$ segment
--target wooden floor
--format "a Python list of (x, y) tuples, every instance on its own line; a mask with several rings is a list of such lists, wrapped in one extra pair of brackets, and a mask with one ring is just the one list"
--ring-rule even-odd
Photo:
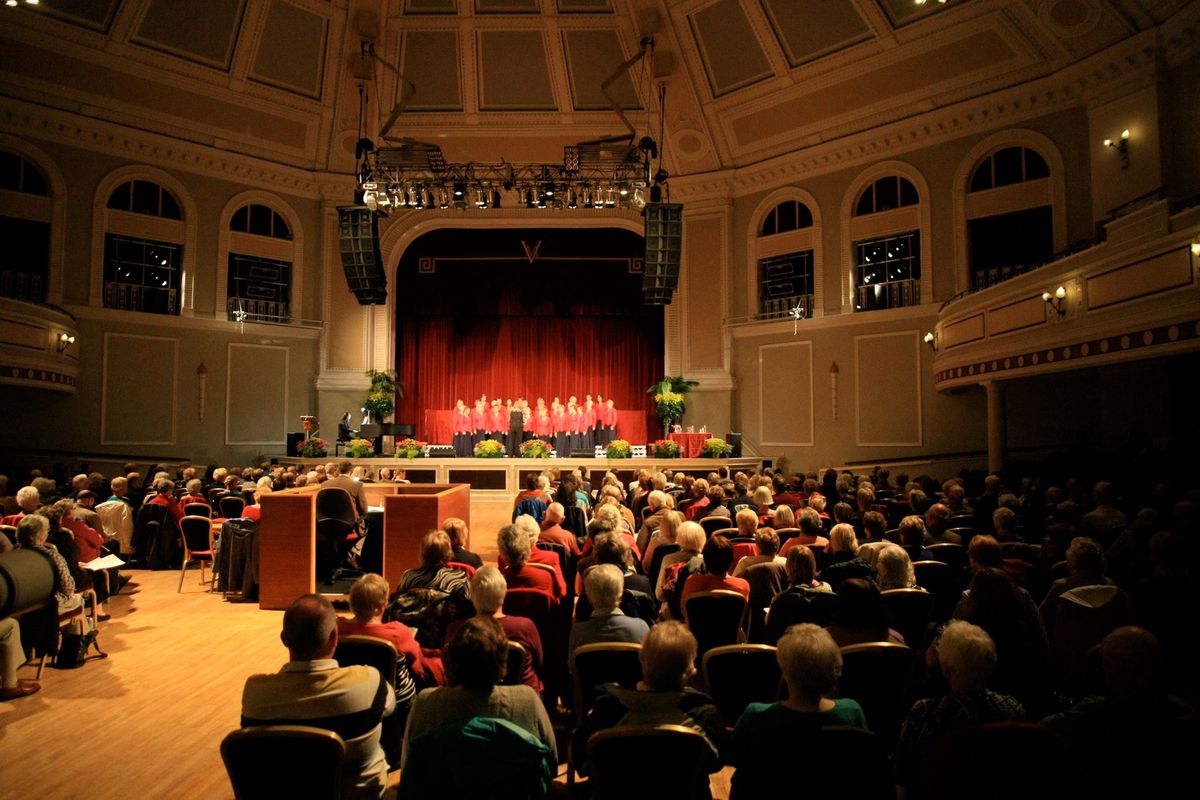
[[(138, 588), (110, 600), (111, 620), (101, 624), (100, 643), (109, 657), (68, 672), (46, 667), (40, 693), (14, 702), (0, 702), (0, 799), (86, 797), (90, 800), (174, 798), (231, 799), (232, 793), (219, 754), (219, 741), (239, 724), (241, 687), (249, 674), (277, 671), (288, 657), (279, 639), (282, 612), (260, 611), (257, 605), (226, 602), (199, 583), (199, 570), (189, 570), (183, 593), (177, 593), (178, 571), (130, 571)], [(472, 499), (472, 548), (494, 564), (496, 530), (510, 520), (510, 502)], [(728, 770), (713, 778), (714, 797), (728, 796)], [(33, 678), (33, 668), (24, 668), (20, 677)]]

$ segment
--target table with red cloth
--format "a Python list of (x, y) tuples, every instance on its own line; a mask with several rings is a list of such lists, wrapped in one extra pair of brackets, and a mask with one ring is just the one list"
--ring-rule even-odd
[[(432, 444), (451, 444), (453, 440), (453, 410), (437, 410), (424, 410), (422, 425), (418, 431), (417, 438)], [(616, 435), (632, 444), (647, 444), (647, 415), (645, 411), (623, 410), (617, 409), (618, 418)], [(705, 439), (708, 435), (702, 435)]]
[(680, 449), (680, 457), (687, 458), (697, 458), (701, 457), (701, 450), (705, 441), (714, 436), (709, 433), (669, 433), (669, 439), (679, 445)]

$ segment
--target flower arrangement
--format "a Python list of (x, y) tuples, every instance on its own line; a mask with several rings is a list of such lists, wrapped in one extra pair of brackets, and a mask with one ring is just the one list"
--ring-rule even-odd
[(489, 439), (479, 442), (474, 448), (473, 453), (475, 457), (486, 458), (497, 458), (505, 455), (505, 448), (499, 441)]
[(616, 439), (607, 446), (606, 454), (609, 459), (626, 459), (632, 457), (632, 449), (630, 444), (627, 440), (621, 439)]
[(535, 438), (521, 443), (519, 451), (522, 458), (548, 458), (550, 455), (551, 446), (543, 440)]
[(658, 439), (651, 446), (654, 457), (659, 458), (675, 458), (679, 456), (680, 450), (680, 446), (675, 442), (668, 439)]
[(657, 415), (663, 423), (665, 428), (669, 430), (671, 425), (682, 419), (685, 410), (684, 395), (675, 392), (665, 391), (654, 395)]
[(363, 408), (379, 423), (394, 411), (394, 403), (397, 396), (403, 397), (403, 390), (393, 372), (381, 372), (372, 370), (368, 372), (371, 382), (366, 399), (363, 402)]
[(397, 457), (403, 457), (411, 459), (420, 456), (427, 444), (409, 437), (405, 437), (396, 441), (395, 448), (395, 453)]
[(323, 457), (327, 455), (328, 444), (327, 440), (317, 437), (313, 437), (302, 441), (298, 443), (297, 448), (298, 455), (307, 458)]
[(720, 458), (725, 456), (733, 449), (725, 440), (718, 438), (709, 438), (702, 444), (701, 451), (701, 456), (709, 458)]
[(346, 446), (346, 452), (349, 457), (354, 458), (367, 458), (374, 454), (374, 444), (372, 440), (361, 438), (349, 440)]

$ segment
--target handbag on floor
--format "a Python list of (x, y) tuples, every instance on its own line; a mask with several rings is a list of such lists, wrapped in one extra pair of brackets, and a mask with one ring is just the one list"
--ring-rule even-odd
[(59, 669), (73, 669), (81, 667), (90, 658), (89, 652), (93, 647), (96, 652), (96, 658), (107, 658), (107, 654), (100, 649), (98, 642), (98, 631), (94, 630), (83, 631), (83, 624), (76, 621), (62, 634), (59, 648), (54, 661), (54, 666)]

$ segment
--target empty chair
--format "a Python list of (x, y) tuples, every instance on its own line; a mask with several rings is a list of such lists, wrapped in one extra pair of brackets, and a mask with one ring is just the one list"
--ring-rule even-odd
[(225, 518), (236, 518), (241, 516), (244, 510), (245, 505), (245, 501), (243, 497), (235, 496), (224, 496), (218, 499), (218, 506), (221, 516)]
[(923, 649), (927, 642), (927, 630), (933, 614), (934, 602), (934, 594), (921, 589), (901, 588), (881, 592), (881, 597), (889, 618), (889, 626), (902, 634), (907, 644), (914, 648)]
[[(185, 516), (180, 522), (181, 539), (183, 554), (179, 585), (177, 591), (181, 592), (188, 565), (193, 560), (199, 561), (201, 568), (201, 583), (205, 583), (205, 567), (214, 560), (214, 545), (211, 519), (203, 516)], [(208, 582), (211, 588), (216, 576), (215, 569)]]
[(698, 658), (713, 647), (738, 643), (747, 610), (747, 599), (738, 592), (728, 590), (698, 591), (689, 596), (683, 608), (684, 620), (698, 641)]
[(761, 644), (736, 644), (712, 648), (702, 657), (702, 672), (707, 691), (727, 725), (733, 726), (750, 702), (770, 703), (778, 699), (782, 677), (775, 647)]
[(861, 705), (870, 729), (881, 737), (889, 749), (895, 745), (904, 719), (912, 704), (911, 696), (918, 651), (904, 645), (886, 642), (849, 645), (841, 649), (843, 663), (839, 687), (840, 696), (854, 699)]
[(691, 728), (678, 725), (649, 726), (629, 725), (615, 727), (593, 734), (588, 741), (588, 759), (591, 766), (590, 793), (597, 800), (627, 800), (631, 797), (688, 800), (697, 797), (700, 788), (708, 788), (708, 764), (712, 758), (712, 750), (703, 734)]
[(211, 519), (212, 515), (212, 508), (208, 503), (194, 502), (190, 502), (183, 505), (183, 512), (185, 516), (203, 516)]
[(237, 800), (273, 800), (280, 797), (303, 797), (315, 800), (337, 800), (341, 795), (345, 742), (338, 734), (323, 729), (297, 725), (279, 725), (242, 729), (229, 733), (220, 744), (220, 751)]

